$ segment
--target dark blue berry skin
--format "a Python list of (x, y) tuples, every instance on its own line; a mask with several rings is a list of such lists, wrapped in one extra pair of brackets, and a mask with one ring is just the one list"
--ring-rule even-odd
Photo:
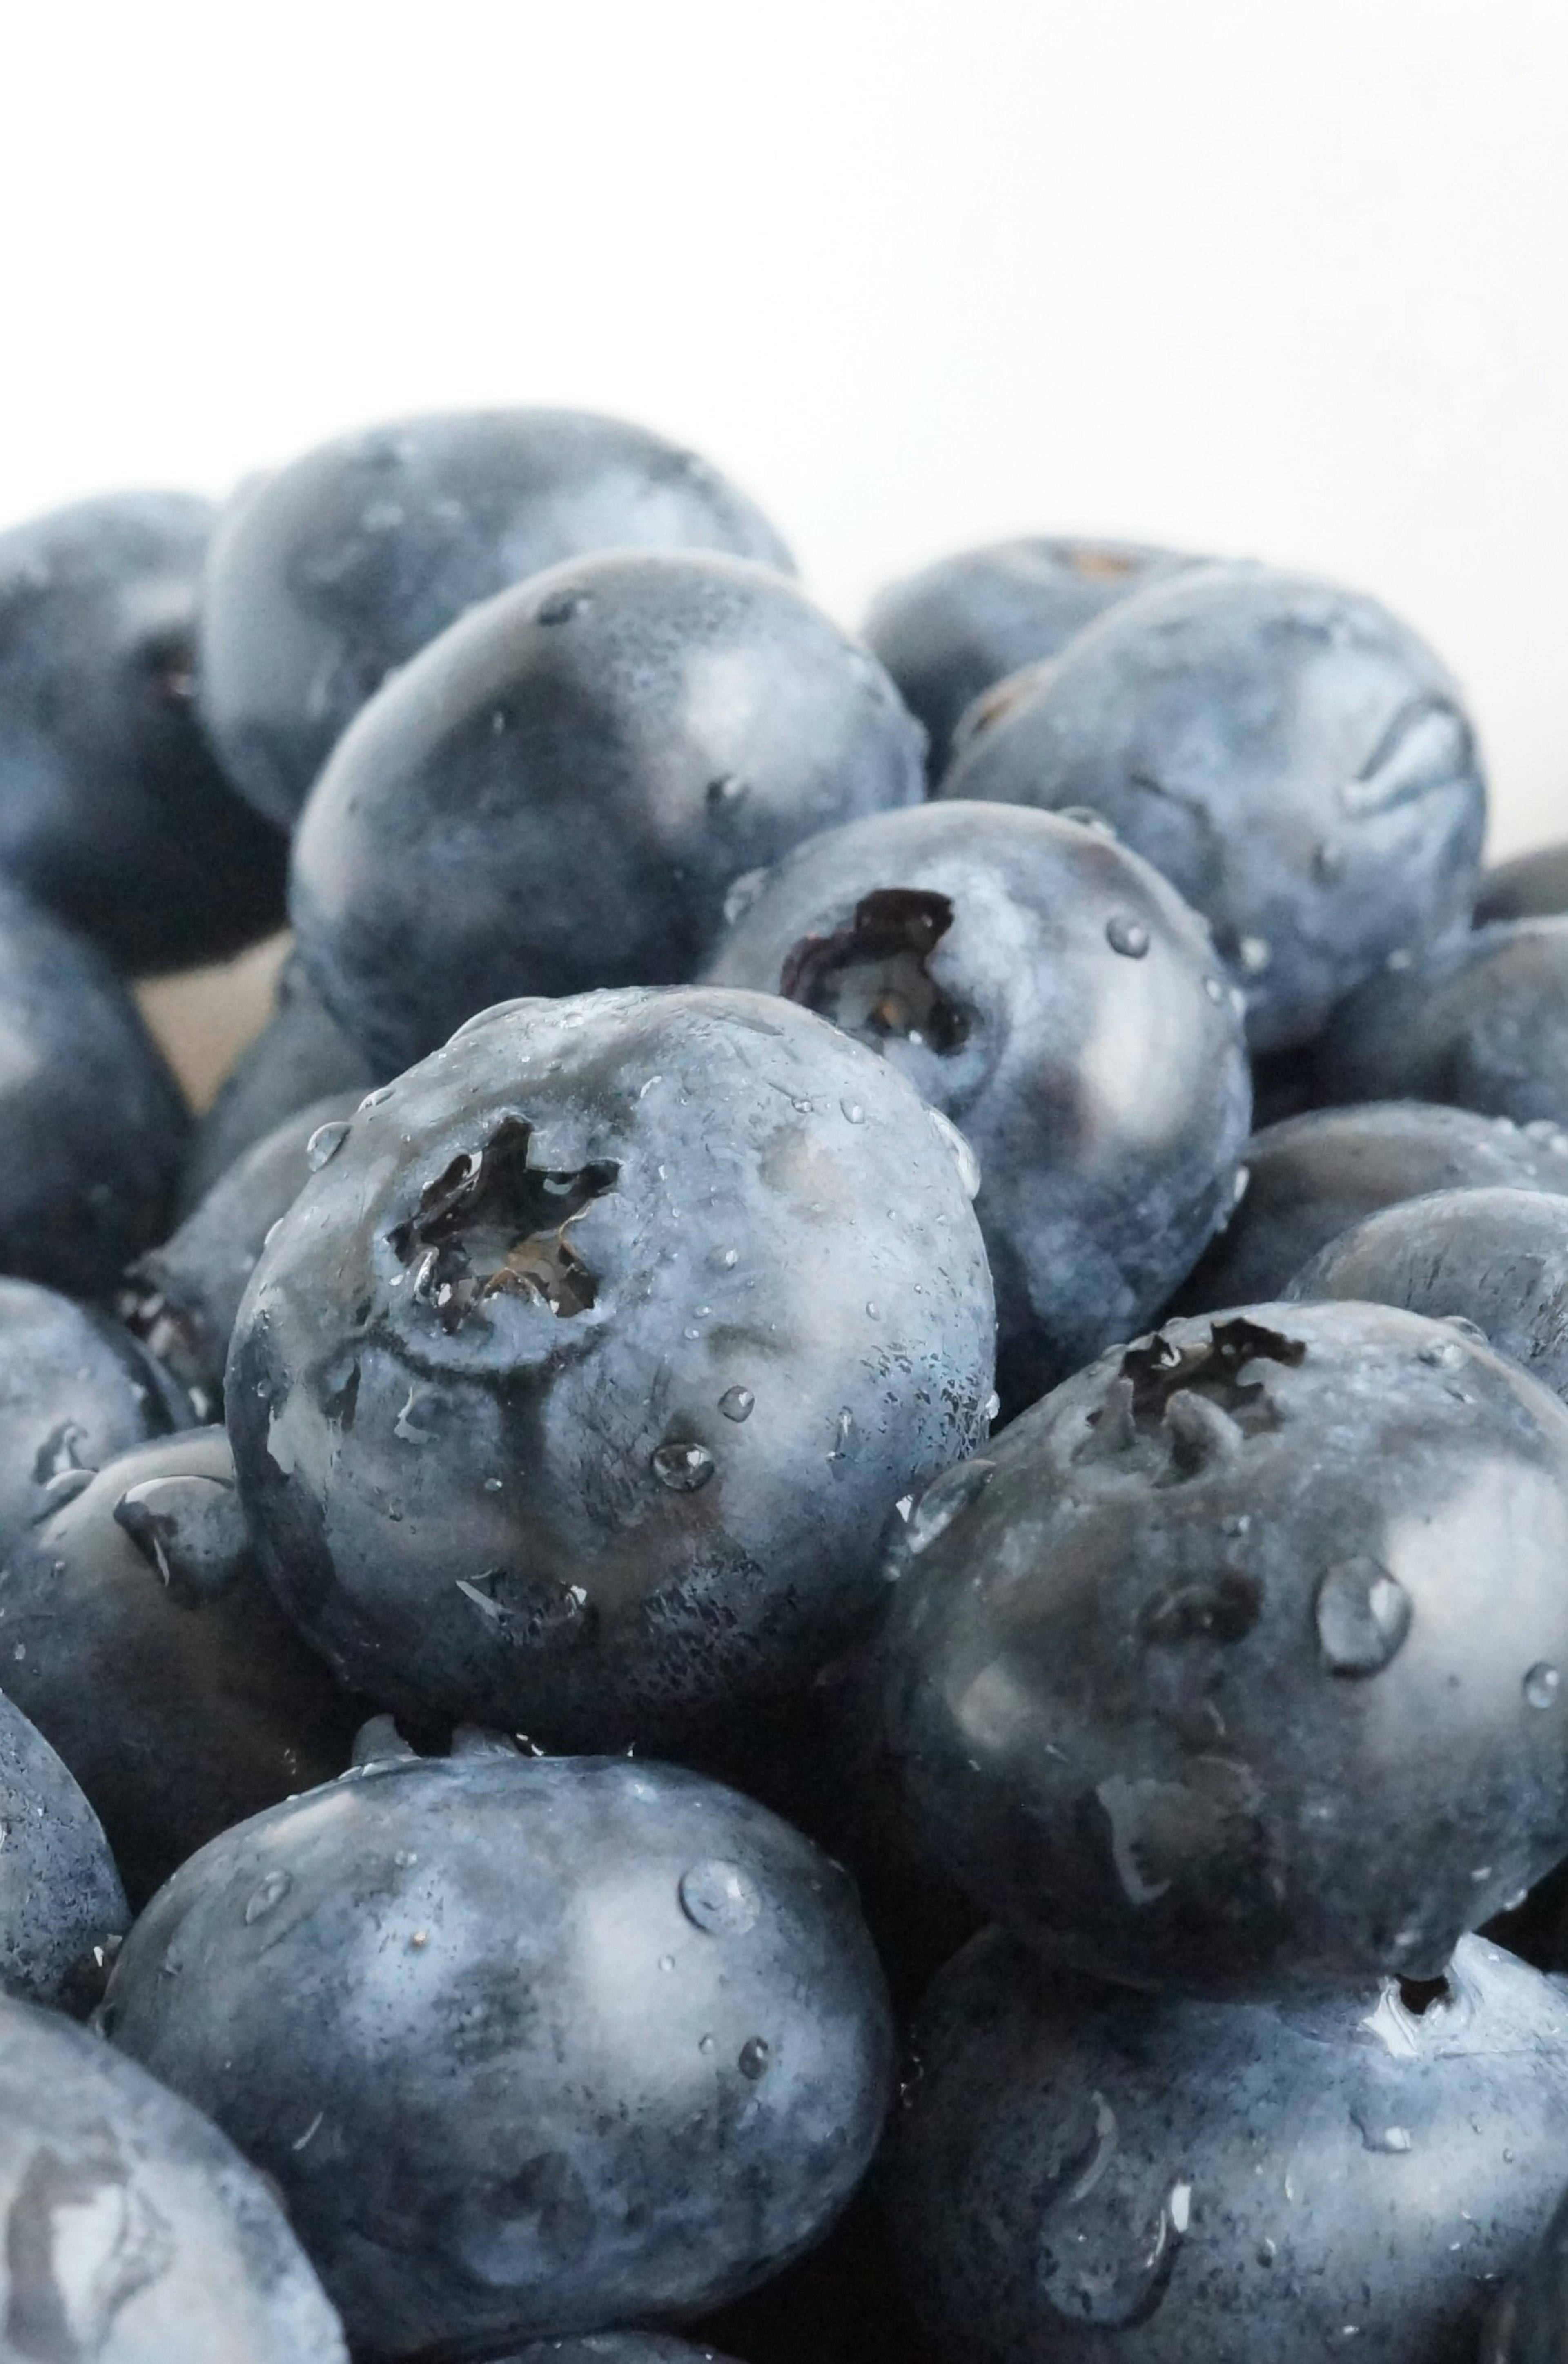
[(1373, 977), (1337, 1010), (1317, 1050), (1320, 1097), (1347, 1102), (1399, 1097), (1441, 1101), (1527, 1123), (1568, 1124), (1568, 917), (1493, 923), (1432, 951), (1421, 964)]
[(0, 1132), (6, 1149), (0, 1173), (0, 1270), (85, 1298), (108, 1295), (126, 1262), (161, 1235), (189, 1121), (177, 1085), (125, 987), (102, 953), (7, 884), (0, 884)]
[(117, 1321), (33, 1283), (0, 1278), (0, 1566), (27, 1532), (83, 1489), (104, 1462), (142, 1442), (190, 1425), (193, 1409), (182, 1391)]
[(236, 1317), (268, 1234), (292, 1204), (314, 1168), (312, 1159), (329, 1154), (336, 1126), (349, 1122), (362, 1095), (356, 1089), (326, 1097), (285, 1119), (228, 1167), (169, 1239), (129, 1267), (118, 1300), (119, 1312), (134, 1334), (191, 1395), (200, 1417), (214, 1418), (221, 1406), (224, 1371)]
[(1533, 849), (1487, 869), (1482, 878), (1475, 906), (1476, 924), (1556, 916), (1568, 913), (1568, 845), (1560, 844)]
[(1568, 2357), (1568, 2202), (1567, 2198), (1557, 2207), (1536, 2251), (1504, 2294), (1488, 2323), (1478, 2364), (1564, 2364)]
[(339, 2325), (275, 2198), (216, 2127), (106, 2044), (54, 2014), (20, 2002), (0, 2002), (0, 2336), (10, 2364), (349, 2364)]
[(117, 965), (143, 974), (223, 957), (282, 923), (286, 858), (285, 842), (229, 786), (204, 739), (192, 701), (196, 585), (214, 512), (206, 502), (185, 495), (146, 493), (93, 499), (0, 533), (0, 869), (105, 948)]
[(690, 1745), (697, 1731), (765, 1737), (755, 1703), (799, 1690), (880, 1601), (879, 1542), (898, 1500), (982, 1440), (992, 1382), (994, 1314), (983, 1244), (950, 1139), (890, 1065), (808, 1013), (761, 995), (687, 987), (511, 1005), (482, 1015), (439, 1053), (367, 1101), (334, 1157), (311, 1177), (263, 1254), (237, 1325), (225, 1391), (240, 1484), (267, 1571), (287, 1609), (345, 1678), (386, 1703), (526, 1732), (552, 1746)]
[(1568, 1401), (1568, 1199), (1507, 1188), (1445, 1191), (1387, 1208), (1340, 1234), (1307, 1264), (1286, 1293), (1293, 1301), (1358, 1300), (1396, 1305), (1409, 1311), (1473, 1323), (1495, 1349), (1520, 1365), (1561, 1399)]
[(890, 672), (908, 707), (929, 731), (930, 775), (939, 778), (949, 759), (956, 726), (974, 699), (1019, 669), (1056, 656), (1079, 630), (1129, 594), (1168, 578), (1197, 562), (1184, 554), (1135, 544), (1034, 536), (997, 542), (944, 558), (882, 590), (869, 611), (863, 635)]
[(296, 839), (290, 902), (304, 963), (328, 1009), (386, 1074), (427, 1054), (475, 1010), (510, 996), (682, 982), (694, 976), (721, 935), (732, 887), (819, 829), (922, 799), (922, 736), (879, 663), (779, 574), (743, 561), (703, 554), (613, 552), (570, 563), (490, 602), (454, 627), (387, 685), (339, 746), (311, 798)]
[(1343, 1232), (1384, 1208), (1440, 1191), (1495, 1188), (1568, 1194), (1568, 1134), (1551, 1127), (1526, 1128), (1464, 1110), (1413, 1100), (1391, 1100), (1306, 1112), (1257, 1132), (1243, 1154), (1249, 1182), (1239, 1210), (1177, 1294), (1173, 1309), (1183, 1314), (1212, 1311), (1283, 1296), (1307, 1261)]
[(105, 2005), (113, 2040), (217, 2122), (284, 2191), (295, 2225), (363, 2352), (441, 2364), (610, 2322), (683, 2323), (761, 2281), (822, 2235), (858, 2184), (881, 2134), (892, 2068), (891, 2023), (880, 1973), (847, 1877), (787, 1825), (740, 1794), (672, 1767), (622, 1758), (534, 1759), (492, 1754), (374, 1767), (228, 1832), (177, 1872), (127, 1939)]
[(925, 1494), (909, 1526), (884, 1648), (889, 1741), (928, 1844), (985, 1907), (1047, 1956), (1098, 1975), (1200, 1992), (1273, 1992), (1384, 1972), (1435, 1978), (1460, 1939), (1541, 1877), (1568, 1849), (1568, 1411), (1547, 1389), (1467, 1333), (1385, 1306), (1270, 1306), (1219, 1319), (1179, 1322), (1073, 1378)]
[(998, 1374), (1004, 1406), (1016, 1411), (1156, 1314), (1233, 1206), (1251, 1108), (1240, 1019), (1201, 924), (1155, 871), (1099, 831), (1022, 808), (944, 801), (859, 821), (816, 838), (785, 857), (731, 929), (706, 971), (711, 982), (784, 994), (831, 1020), (884, 1057), (961, 1130), (979, 1162), (976, 1208), (995, 1281), (999, 1320)]
[(1477, 1938), (1463, 1941), (1441, 1990), (1366, 1981), (1321, 1996), (1244, 2004), (1141, 1997), (1045, 1970), (994, 1931), (980, 1937), (937, 1979), (916, 2030), (918, 2072), (901, 2124), (889, 2198), (891, 2225), (915, 2308), (944, 2364), (1319, 2364), (1325, 2354), (1368, 2354), (1383, 2364), (1472, 2364), (1494, 2281), (1524, 2264), (1557, 2199), (1568, 2128), (1568, 2060), (1562, 1986)]
[(1206, 917), (1247, 998), (1253, 1050), (1280, 1050), (1313, 1038), (1335, 1005), (1394, 953), (1414, 950), (1471, 922), (1486, 800), (1472, 731), (1452, 679), (1433, 653), (1390, 612), (1360, 595), (1257, 566), (1201, 567), (1119, 604), (1076, 637), (1054, 665), (969, 741), (941, 782), (941, 795), (1096, 810)]
[(347, 1762), (358, 1712), (285, 1622), (255, 1567), (234, 1486), (232, 1458), (222, 1429), (204, 1427), (125, 1452), (15, 1546), (0, 1574), (0, 1685), (62, 1757), (103, 1823), (133, 1905), (138, 1907), (189, 1853), (234, 1822), (310, 1783), (333, 1777)]
[(328, 1013), (306, 977), (296, 955), (291, 954), (280, 975), (272, 1016), (230, 1070), (211, 1106), (195, 1126), (181, 1176), (177, 1210), (182, 1218), (192, 1213), (224, 1172), (286, 1120), (330, 1094), (368, 1091), (381, 1078)]
[(203, 719), (235, 780), (273, 822), (290, 828), (336, 741), (383, 682), (473, 606), (562, 561), (604, 548), (713, 549), (791, 572), (790, 553), (753, 503), (695, 454), (629, 423), (571, 410), (516, 409), (434, 415), (347, 434), (241, 487), (220, 518), (206, 570), (201, 610), (199, 690)]
[(0, 1991), (36, 2003), (83, 2013), (97, 1999), (107, 1942), (124, 1933), (129, 1915), (120, 1881), (98, 1818), (61, 1759), (17, 1708), (0, 1697)]

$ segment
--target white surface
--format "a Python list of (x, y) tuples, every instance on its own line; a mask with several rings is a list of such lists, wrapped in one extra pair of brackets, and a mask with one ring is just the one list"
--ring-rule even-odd
[(1468, 683), (1493, 765), (1499, 846), (1568, 832), (1568, 7), (1554, 0), (562, 0), (79, 4), (9, 12), (0, 40), (0, 206), (6, 224), (0, 519), (117, 482), (225, 483), (346, 424), (433, 405), (550, 399), (625, 411), (688, 438), (741, 477), (793, 537), (820, 596), (853, 619), (877, 580), (950, 547), (1013, 530), (1076, 527), (1303, 563), (1376, 589), (1430, 633)]

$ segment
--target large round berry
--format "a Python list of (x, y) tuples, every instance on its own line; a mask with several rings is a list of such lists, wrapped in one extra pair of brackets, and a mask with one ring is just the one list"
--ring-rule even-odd
[(1568, 916), (1492, 923), (1432, 951), (1425, 960), (1371, 979), (1337, 1011), (1317, 1052), (1320, 1096), (1351, 1102), (1400, 1097), (1441, 1101), (1527, 1123), (1568, 1124)]
[(1248, 1183), (1239, 1210), (1179, 1290), (1174, 1305), (1182, 1313), (1218, 1310), (1283, 1296), (1305, 1263), (1342, 1232), (1384, 1208), (1440, 1191), (1497, 1188), (1560, 1195), (1568, 1193), (1568, 1133), (1551, 1126), (1518, 1128), (1513, 1122), (1451, 1107), (1412, 1101), (1388, 1101), (1309, 1111), (1259, 1131), (1243, 1153)]
[(120, 965), (144, 973), (222, 956), (282, 922), (286, 844), (229, 786), (204, 739), (193, 705), (195, 591), (213, 513), (207, 502), (183, 495), (148, 493), (93, 499), (0, 533), (0, 868), (102, 945)]
[(95, 1998), (111, 1939), (117, 1943), (128, 1919), (125, 1896), (101, 1826), (84, 1796), (56, 1753), (13, 1704), (0, 1695), (0, 1990), (35, 2002), (84, 2010)]
[(384, 687), (339, 747), (312, 797), (296, 841), (290, 901), (305, 964), (333, 1014), (388, 1074), (429, 1052), (473, 1011), (506, 997), (691, 979), (719, 937), (736, 885), (818, 829), (922, 797), (922, 737), (879, 663), (784, 578), (758, 565), (719, 556), (615, 552), (569, 563), (487, 603), (441, 637)]
[(221, 517), (205, 581), (200, 635), (200, 697), (204, 719), (235, 780), (272, 820), (289, 827), (336, 741), (383, 681), (473, 605), (566, 558), (602, 548), (709, 548), (789, 569), (789, 553), (754, 504), (694, 453), (629, 423), (571, 410), (514, 409), (439, 414), (356, 431), (311, 451), (278, 472), (245, 483)]
[(1017, 807), (940, 802), (865, 820), (811, 840), (782, 862), (720, 946), (707, 972), (711, 981), (776, 992), (816, 1010), (886, 1058), (963, 1132), (980, 1165), (976, 1207), (996, 1284), (1003, 1399), (1018, 1408), (1155, 1315), (1233, 1205), (1251, 1098), (1240, 1019), (1200, 923), (1156, 872), (1098, 831)]
[(161, 1236), (189, 1119), (176, 1085), (126, 988), (102, 954), (9, 885), (0, 881), (0, 1135), (6, 1150), (0, 1169), (0, 1270), (86, 1297), (109, 1293), (127, 1260)]
[(461, 2358), (610, 2322), (685, 2320), (751, 2286), (821, 2235), (853, 2191), (878, 2141), (888, 2091), (892, 2032), (879, 1971), (847, 1878), (806, 1841), (752, 1801), (689, 1773), (617, 1758), (536, 1760), (492, 1754), (373, 1767), (233, 1829), (181, 1868), (138, 1924), (119, 1957), (105, 2011), (114, 2040), (214, 2118), (284, 2190), (293, 2220), (357, 2343), (381, 2358)]
[(219, 1830), (295, 1790), (336, 1774), (347, 1761), (356, 1716), (328, 1673), (286, 1622), (255, 1566), (234, 1483), (232, 1457), (222, 1429), (204, 1428), (147, 1444), (112, 1459), (14, 1547), (0, 1575), (0, 1685), (39, 1728), (72, 1772), (105, 1825), (133, 1903), (139, 1904), (181, 1860)]
[(1032, 536), (997, 542), (944, 558), (883, 589), (868, 614), (864, 633), (929, 733), (931, 774), (939, 778), (947, 763), (960, 719), (981, 694), (1018, 670), (1054, 657), (1080, 629), (1118, 601), (1196, 563), (1181, 553), (1133, 544)]
[(1568, 1399), (1568, 1198), (1512, 1188), (1444, 1191), (1389, 1207), (1339, 1235), (1306, 1266), (1287, 1292), (1293, 1299), (1373, 1301), (1473, 1324), (1495, 1349), (1527, 1369), (1562, 1399)]
[(1250, 1038), (1261, 1051), (1310, 1039), (1336, 1002), (1391, 956), (1468, 924), (1478, 873), (1485, 797), (1472, 732), (1451, 675), (1411, 630), (1372, 599), (1255, 565), (1198, 568), (1121, 603), (1079, 634), (1023, 697), (1000, 701), (995, 719), (970, 738), (941, 785), (944, 795), (1097, 810), (1207, 917), (1248, 998)]
[(993, 1932), (975, 1940), (937, 1980), (916, 2032), (917, 2059), (888, 2194), (891, 2223), (910, 2295), (943, 2364), (1317, 2364), (1329, 2355), (1374, 2356), (1380, 2364), (1471, 2364), (1492, 2284), (1524, 2262), (1556, 2199), (1568, 2133), (1568, 2025), (1560, 1985), (1478, 1939), (1465, 1939), (1442, 1982), (1364, 1984), (1307, 1999), (1228, 2004), (1122, 1993), (1047, 1970)]
[(1211, 1991), (1273, 1990), (1380, 1971), (1438, 1976), (1461, 1935), (1514, 1900), (1568, 1849), (1568, 1411), (1547, 1390), (1469, 1333), (1385, 1306), (1325, 1303), (1177, 1322), (1072, 1379), (925, 1495), (911, 1522), (886, 1645), (890, 1733), (917, 1817), (945, 1861), (990, 1910), (1051, 1957), (1134, 1982)]
[(880, 1599), (879, 1543), (900, 1499), (980, 1442), (991, 1383), (994, 1314), (984, 1251), (951, 1132), (889, 1066), (809, 1013), (754, 994), (691, 988), (500, 1007), (368, 1102), (275, 1231), (240, 1312), (226, 1390), (240, 1482), (270, 1577), (292, 1613), (348, 1680), (395, 1706), (408, 1701), (573, 1747), (684, 1740), (697, 1727), (753, 1734), (753, 1701), (795, 1688), (864, 1621)]
[(23, 2002), (0, 2002), (0, 2352), (21, 2364), (348, 2364), (339, 2325), (272, 2192), (206, 2118), (93, 2035)]

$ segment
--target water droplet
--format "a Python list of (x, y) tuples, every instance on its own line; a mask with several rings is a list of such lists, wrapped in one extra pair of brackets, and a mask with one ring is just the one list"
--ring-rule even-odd
[(245, 1906), (243, 1918), (247, 1925), (251, 1925), (272, 1912), (289, 1891), (293, 1882), (290, 1874), (281, 1868), (268, 1873), (250, 1895)]
[(717, 1936), (740, 1936), (754, 1928), (761, 1910), (756, 1891), (740, 1868), (729, 1861), (715, 1859), (696, 1864), (683, 1874), (678, 1884), (679, 1901), (687, 1918), (701, 1931)]
[(1237, 947), (1238, 963), (1244, 974), (1251, 976), (1262, 975), (1272, 963), (1272, 948), (1266, 939), (1254, 935), (1244, 935), (1240, 938)]
[(1142, 923), (1126, 915), (1117, 913), (1107, 921), (1105, 931), (1106, 940), (1113, 951), (1129, 958), (1140, 960), (1149, 953), (1151, 942), (1149, 931)]
[(398, 1868), (406, 1869), (417, 1866), (419, 1859), (417, 1852), (404, 1848), (399, 1848), (394, 1852), (394, 1863)]
[(715, 2039), (710, 2033), (700, 2037), (698, 2046), (699, 2052), (706, 2056), (712, 2054), (716, 2047)]
[(997, 1418), (1001, 1410), (1001, 1400), (999, 1393), (994, 1390), (988, 1398), (984, 1408), (984, 1417), (988, 1423), (994, 1422)]
[(714, 778), (708, 782), (706, 793), (708, 808), (716, 811), (734, 807), (745, 797), (749, 785), (743, 776), (732, 773)]
[(739, 1264), (739, 1251), (731, 1247), (723, 1250), (718, 1259), (720, 1265), (725, 1270), (732, 1269)]
[(1390, 1573), (1369, 1556), (1360, 1556), (1331, 1567), (1319, 1581), (1315, 1602), (1316, 1623), (1322, 1655), (1331, 1673), (1359, 1678), (1379, 1673), (1394, 1659), (1408, 1634), (1413, 1612), (1409, 1595)]
[(702, 1444), (687, 1442), (670, 1442), (657, 1448), (651, 1456), (651, 1466), (659, 1482), (669, 1489), (683, 1492), (695, 1492), (706, 1485), (715, 1474), (716, 1463), (714, 1455)]
[(771, 2048), (766, 2040), (759, 2036), (753, 2036), (746, 2041), (741, 2047), (738, 2058), (738, 2065), (742, 2074), (750, 2080), (756, 2081), (762, 2078), (768, 2067)]
[(861, 1103), (845, 1098), (840, 1098), (840, 1110), (846, 1121), (851, 1124), (858, 1125), (864, 1121), (864, 1110)]
[(1276, 2247), (1272, 2238), (1266, 2237), (1259, 2243), (1255, 2255), (1259, 2266), (1265, 2269), (1273, 2267), (1276, 2254)]
[(875, 1320), (879, 1318), (879, 1309), (874, 1301), (867, 1300), (865, 1306), (865, 1313), (871, 1319)]
[(852, 1413), (848, 1407), (841, 1409), (837, 1417), (835, 1427), (835, 1443), (828, 1456), (831, 1463), (848, 1456), (852, 1448), (854, 1438), (854, 1422)]
[(1527, 1702), (1533, 1708), (1540, 1710), (1548, 1709), (1556, 1701), (1561, 1687), (1561, 1677), (1557, 1668), (1541, 1661), (1531, 1667), (1524, 1677), (1523, 1689)]
[(675, 1968), (675, 1958), (673, 1955), (666, 1953), (659, 1957), (658, 1967), (661, 1972), (666, 1974), (673, 1973)]
[(1329, 886), (1335, 883), (1342, 876), (1345, 866), (1345, 857), (1342, 850), (1328, 842), (1321, 842), (1315, 849), (1313, 859), (1313, 872), (1318, 882)]
[(907, 1524), (906, 1540), (909, 1553), (917, 1556), (940, 1538), (968, 1506), (979, 1497), (994, 1474), (995, 1464), (983, 1460), (973, 1460), (956, 1465), (935, 1480), (921, 1496)]
[(504, 1480), (495, 1475), (484, 1479), (484, 1489), (488, 1493), (500, 1493), (504, 1488)]
[(1463, 1337), (1484, 1345), (1490, 1344), (1485, 1332), (1476, 1322), (1462, 1315), (1453, 1314), (1440, 1317), (1445, 1324)]
[(551, 627), (570, 621), (592, 605), (591, 595), (584, 590), (566, 590), (550, 594), (542, 600), (535, 611), (535, 620), (543, 626)]
[(1467, 1359), (1465, 1348), (1458, 1340), (1452, 1338), (1428, 1343), (1418, 1350), (1418, 1359), (1422, 1365), (1431, 1367), (1454, 1369), (1462, 1366)]
[(1213, 976), (1206, 976), (1204, 980), (1204, 990), (1212, 1003), (1218, 1005), (1225, 999), (1225, 989), (1218, 979)]
[(962, 1186), (967, 1197), (973, 1200), (980, 1188), (982, 1176), (978, 1160), (973, 1149), (962, 1134), (941, 1111), (934, 1108), (928, 1108), (927, 1113), (932, 1126), (953, 1156)]
[(1072, 806), (1059, 808), (1060, 818), (1091, 830), (1102, 836), (1114, 841), (1118, 835), (1114, 826), (1103, 813), (1096, 808), (1084, 806)]
[(1192, 2189), (1190, 2181), (1179, 2180), (1172, 2187), (1166, 2204), (1173, 2230), (1179, 2236), (1184, 2236), (1189, 2226)]
[(731, 883), (725, 896), (722, 909), (726, 925), (734, 925), (751, 907), (762, 893), (769, 874), (765, 866), (740, 874)]
[(335, 1155), (349, 1136), (350, 1126), (348, 1121), (334, 1121), (322, 1124), (314, 1131), (306, 1144), (306, 1160), (309, 1170), (314, 1173), (322, 1169)]
[(737, 1384), (727, 1389), (718, 1399), (718, 1409), (726, 1418), (737, 1423), (742, 1423), (749, 1419), (754, 1407), (755, 1398), (751, 1389)]
[(1380, 2113), (1373, 2111), (1365, 2113), (1359, 2110), (1352, 2112), (1353, 2120), (1361, 2134), (1364, 2147), (1371, 2152), (1392, 2155), (1408, 2154), (1412, 2148), (1411, 2135), (1403, 2126), (1385, 2123)]
[(391, 1098), (393, 1089), (391, 1084), (376, 1088), (366, 1094), (359, 1104), (356, 1113), (362, 1113), (374, 1110)]

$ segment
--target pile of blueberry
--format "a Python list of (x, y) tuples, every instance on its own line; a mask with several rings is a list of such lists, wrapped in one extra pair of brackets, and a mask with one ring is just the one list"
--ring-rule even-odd
[[(173, 496), (102, 499), (0, 537), (0, 2360), (12, 2364), (1568, 2364), (1568, 848), (1480, 874), (1485, 788), (1460, 693), (1431, 650), (1374, 600), (1277, 570), (1118, 544), (1019, 540), (948, 560), (883, 594), (858, 640), (811, 602), (767, 519), (694, 454), (614, 420), (526, 410), (432, 418), (346, 438), (245, 486), (216, 515)], [(282, 923), (295, 940), (273, 1019), (195, 1123), (126, 980), (227, 953)]]

